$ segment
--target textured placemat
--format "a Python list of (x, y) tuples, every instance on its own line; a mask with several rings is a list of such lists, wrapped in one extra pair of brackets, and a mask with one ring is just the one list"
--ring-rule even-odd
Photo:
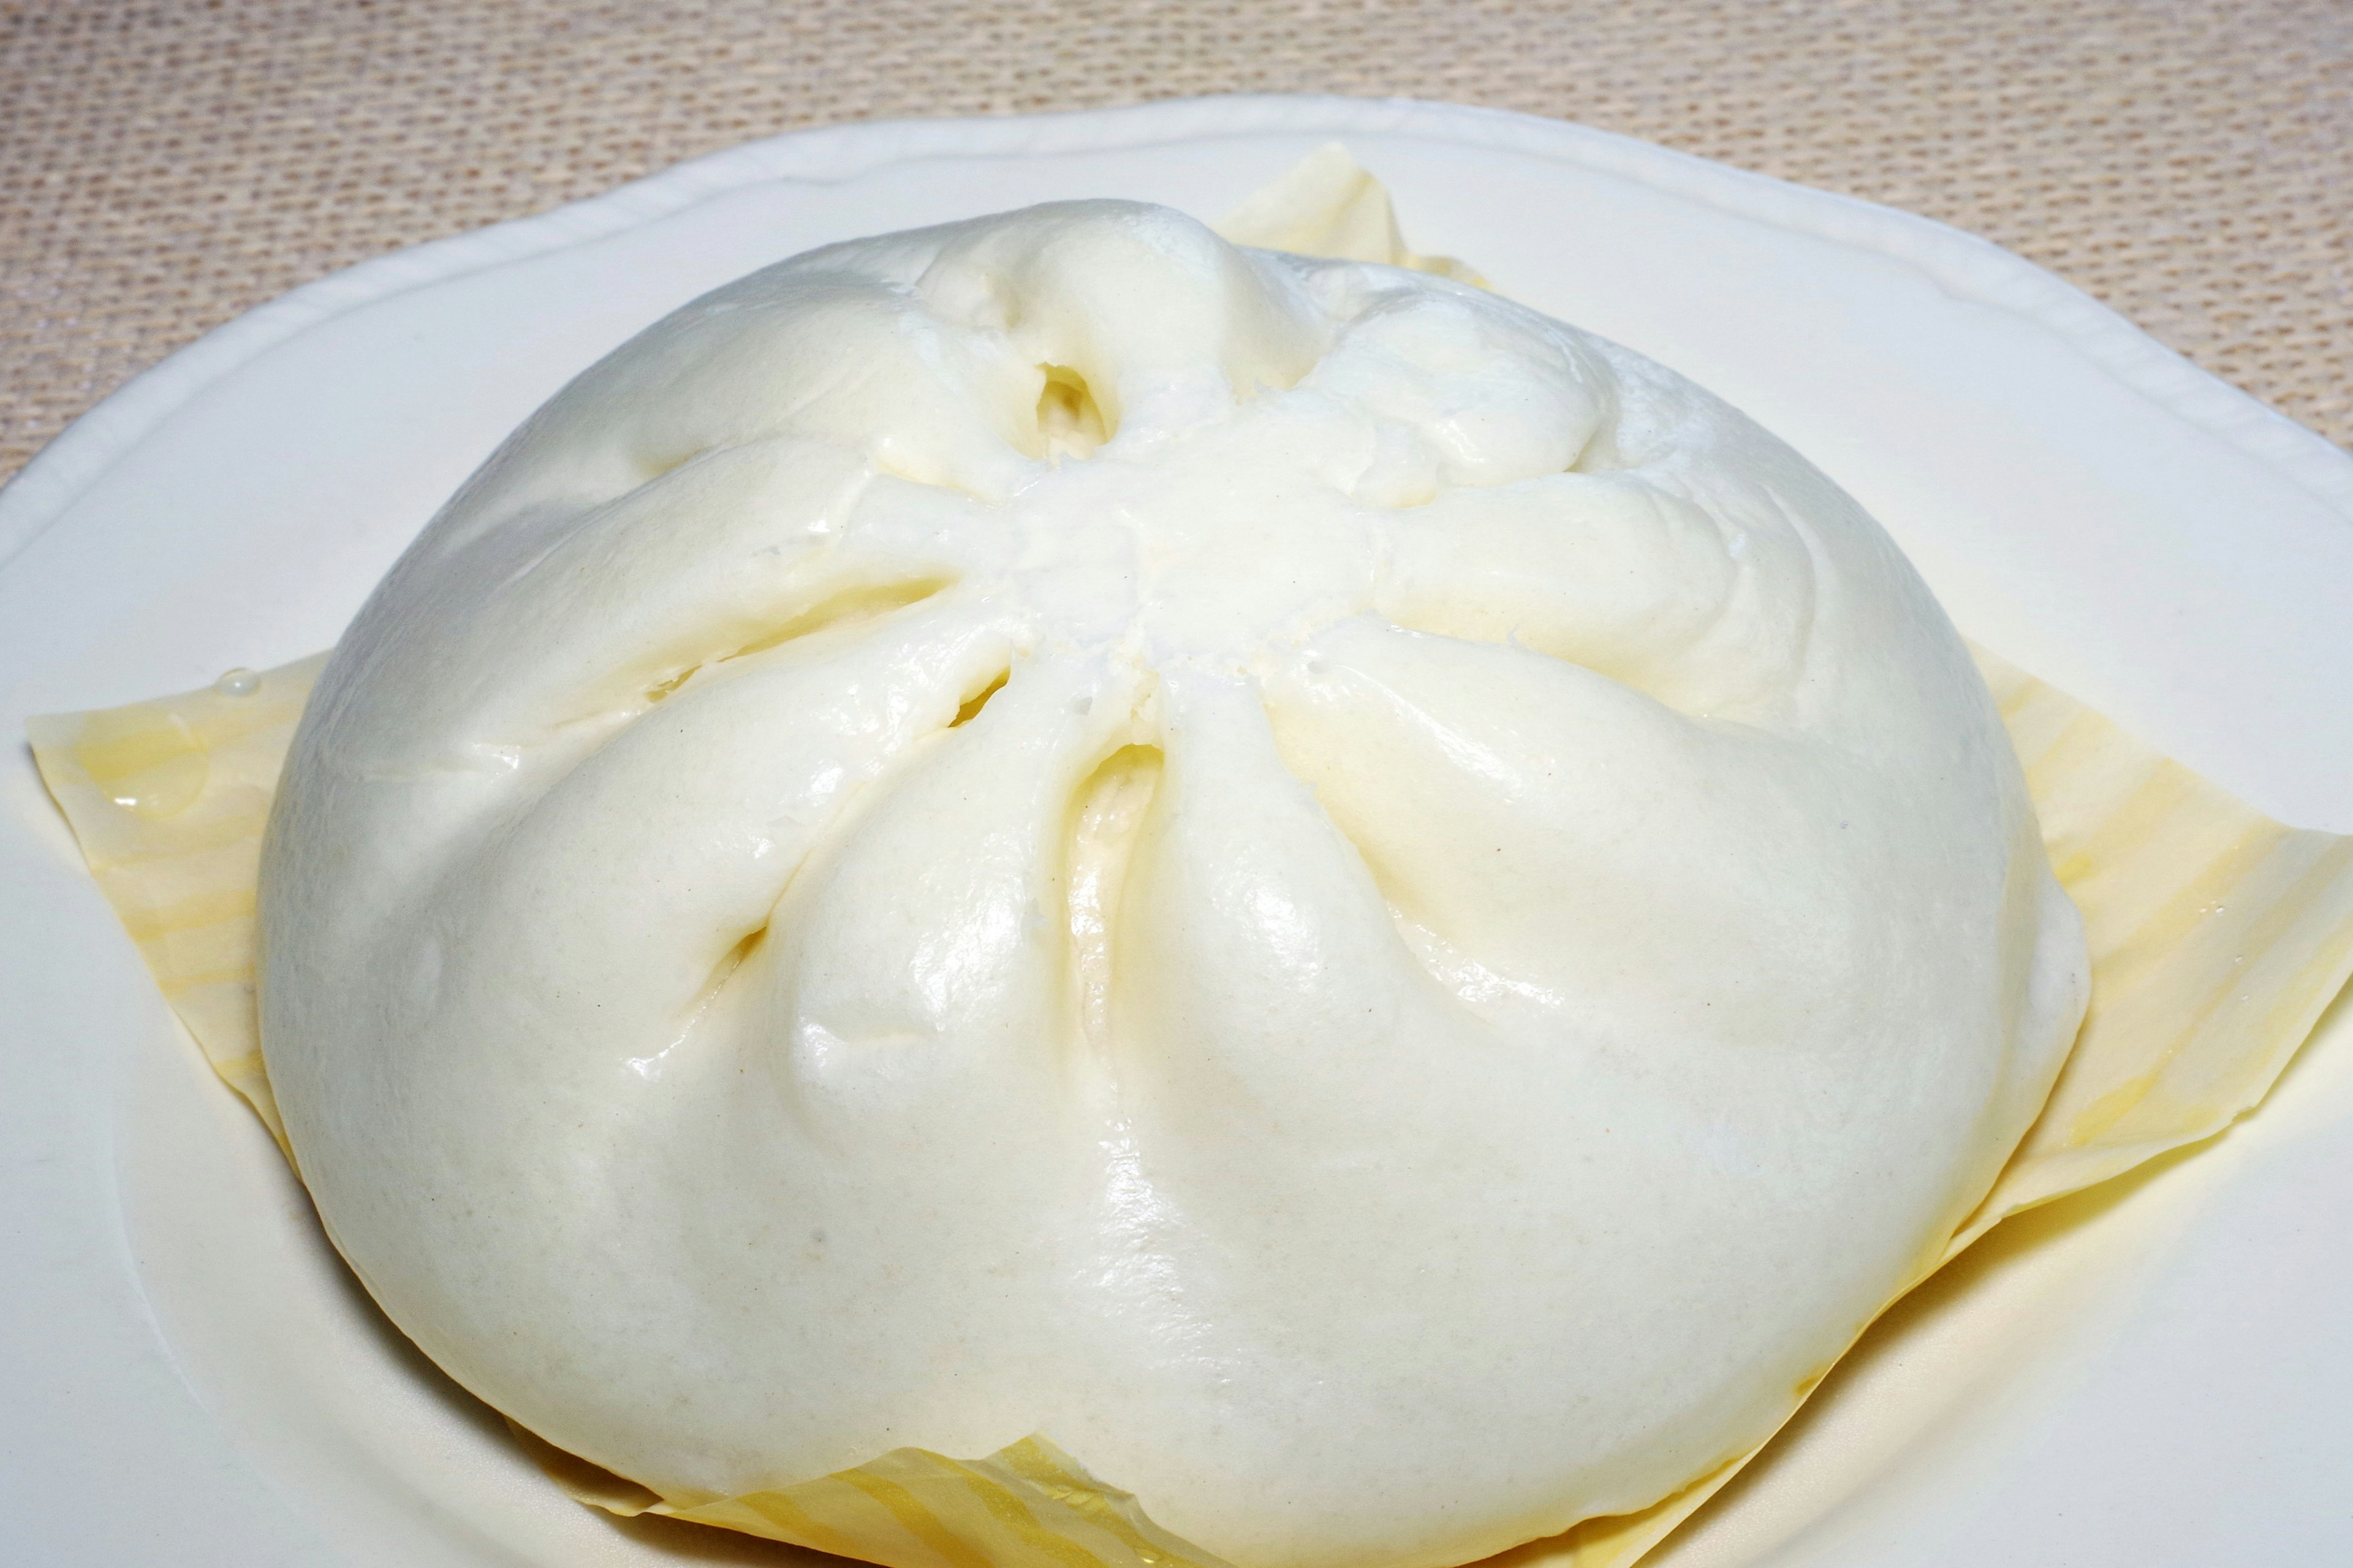
[(1534, 3), (1530, 0), (672, 0), (566, 5), (558, 0), (194, 0), (167, 4), (0, 0), (0, 475), (9, 472), (121, 380), (209, 328), (313, 276), (378, 252), (584, 196), (679, 160), (791, 127), (860, 118), (1080, 108), (1216, 91), (1317, 91), (1445, 99), (1556, 115), (1920, 212), (1978, 232), (2062, 273), (2202, 363), (2343, 445), (2353, 446), (2353, 0), (1858, 0)]

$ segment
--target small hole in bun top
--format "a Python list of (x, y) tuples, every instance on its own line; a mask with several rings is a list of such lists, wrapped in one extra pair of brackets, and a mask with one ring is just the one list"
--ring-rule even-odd
[(1039, 367), (1045, 377), (1037, 405), (1037, 422), (1043, 455), (1050, 460), (1088, 457), (1109, 437), (1103, 414), (1083, 375), (1070, 367), (1046, 363)]

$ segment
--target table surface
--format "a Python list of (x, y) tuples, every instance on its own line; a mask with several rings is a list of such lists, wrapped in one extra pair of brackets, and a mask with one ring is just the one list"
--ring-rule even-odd
[(67, 423), (128, 377), (207, 330), (301, 282), (374, 254), (566, 202), (706, 152), (794, 127), (866, 118), (1033, 111), (1226, 91), (1301, 91), (1439, 98), (1556, 116), (1921, 213), (1983, 235), (2065, 276), (2191, 358), (2342, 445), (2353, 446), (2353, 5), (2347, 0), (678, 0), (569, 4), (555, 0), (0, 0), (0, 477), (13, 472)]

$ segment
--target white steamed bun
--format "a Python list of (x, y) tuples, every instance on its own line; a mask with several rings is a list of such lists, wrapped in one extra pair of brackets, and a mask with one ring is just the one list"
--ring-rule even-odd
[(973, 1457), (1041, 1433), (1179, 1534), (1250, 1568), (1450, 1564), (1658, 1498), (1758, 1440), (1976, 1202), (2041, 1104), (2084, 1005), (2080, 925), (2046, 867), (2017, 763), (1960, 640), (1885, 534), (1820, 472), (1729, 406), (1643, 358), (1466, 286), (1395, 269), (1239, 250), (1167, 209), (1071, 203), (813, 251), (704, 296), (588, 369), (510, 439), (397, 563), (336, 652), (293, 747), (263, 868), (266, 1058), (303, 1173), (337, 1244), (394, 1321), (464, 1384), (548, 1440), (680, 1500), (796, 1483), (908, 1446)]

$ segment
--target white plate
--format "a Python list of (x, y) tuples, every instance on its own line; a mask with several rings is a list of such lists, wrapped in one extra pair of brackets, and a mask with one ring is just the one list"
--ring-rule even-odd
[[(394, 555), (496, 439), (575, 370), (670, 307), (748, 268), (821, 242), (1060, 197), (1112, 194), (1168, 202), (1210, 218), (1319, 142), (1340, 136), (1394, 188), (1415, 244), (1472, 258), (1508, 292), (1672, 363), (1751, 411), (1855, 491), (1907, 547), (1966, 629), (2273, 813), (2306, 826), (2353, 829), (2353, 458), (2182, 362), (2077, 291), (1994, 247), (1932, 223), (1561, 123), (1436, 104), (1256, 97), (1031, 119), (860, 125), (788, 135), (698, 161), (587, 203), (375, 260), (301, 289), (208, 336), (98, 406), (0, 495), (0, 721), (154, 695), (326, 646)], [(185, 1043), (88, 879), (20, 744), (0, 773), (1, 1224), (0, 1468), (9, 1560), (59, 1564), (591, 1564), (782, 1559), (786, 1552), (672, 1524), (616, 1525), (554, 1495), (496, 1427), (384, 1325), (331, 1255), (273, 1148)], [(1901, 1420), (1831, 1427), (1867, 1465), (1775, 1477), (1778, 1505), (1694, 1536), (1673, 1561), (1909, 1568), (1983, 1563), (2313, 1563), (2353, 1555), (2353, 1024), (2341, 1005), (2260, 1117), (2211, 1149), (2052, 1226), (2063, 1269), (1979, 1265), (1978, 1285), (2018, 1298), (2001, 1333), (1971, 1339), (1917, 1311), (1900, 1371), (1918, 1386)]]

